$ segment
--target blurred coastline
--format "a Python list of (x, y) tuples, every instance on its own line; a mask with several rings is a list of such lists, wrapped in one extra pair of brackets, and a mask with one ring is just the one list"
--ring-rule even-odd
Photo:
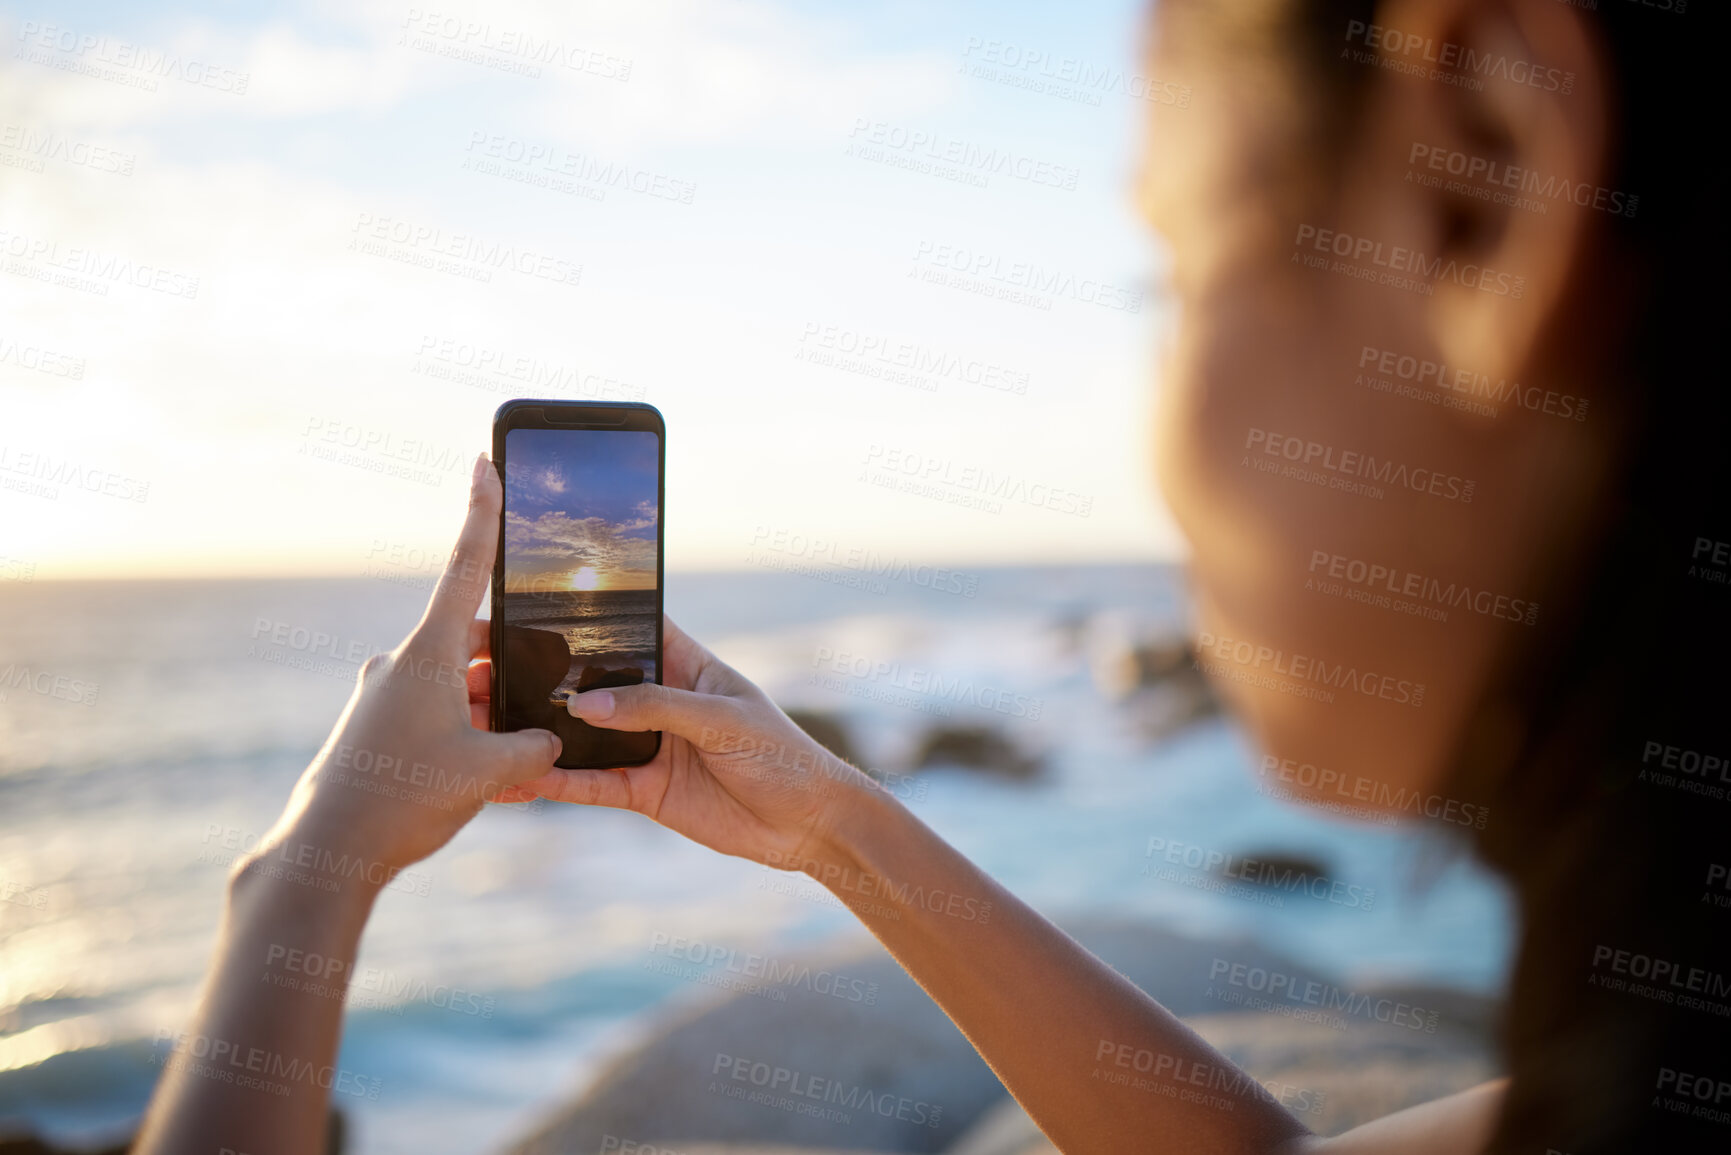
[[(1243, 936), (1350, 983), (1435, 984), (1493, 996), (1502, 984), (1511, 935), (1507, 897), (1435, 826), (1356, 824), (1295, 808), (1259, 777), (1243, 735), (1199, 700), (1182, 651), (1185, 605), (1177, 571), (1158, 565), (985, 568), (924, 582), (917, 567), (873, 578), (841, 569), (666, 576), (672, 618), (802, 717), (824, 719), (921, 817), (1030, 902), (1055, 917), (1107, 919), (1200, 936)], [(125, 1132), (143, 1109), (164, 1039), (184, 1026), (215, 930), (225, 867), (269, 825), (349, 694), (361, 660), (394, 644), (418, 617), (434, 574), (406, 570), (347, 580), (19, 583), (0, 585), (0, 1099), (0, 1124), (31, 1127), (62, 1142), (97, 1142)], [(353, 1152), (491, 1151), (518, 1137), (676, 1010), (727, 994), (774, 1003), (721, 964), (692, 965), (693, 942), (711, 959), (857, 949), (863, 936), (845, 910), (807, 881), (713, 855), (633, 815), (544, 805), (494, 808), (384, 897), (363, 948), (340, 1063), (379, 1091), (345, 1100)], [(1235, 857), (1287, 863), (1288, 875), (1326, 880), (1322, 891), (1231, 883), (1214, 867)]]

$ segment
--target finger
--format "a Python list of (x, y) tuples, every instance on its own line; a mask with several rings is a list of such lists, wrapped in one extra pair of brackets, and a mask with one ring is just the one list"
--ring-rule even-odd
[(527, 729), (508, 733), (483, 732), (475, 736), (484, 743), (489, 764), (494, 766), (501, 787), (521, 784), (545, 775), (555, 768), (554, 764), (562, 748), (561, 740), (548, 730)]
[(489, 702), (490, 698), (492, 668), (490, 660), (484, 660), (472, 663), (466, 670), (466, 685), (470, 702)]
[(631, 795), (628, 777), (623, 771), (592, 769), (555, 769), (544, 776), (525, 783), (521, 787), (549, 800), (574, 804), (630, 809)]
[(568, 713), (599, 728), (628, 731), (665, 731), (681, 736), (701, 748), (710, 745), (708, 737), (738, 729), (738, 704), (733, 698), (678, 689), (653, 683), (593, 690), (573, 695), (567, 701)]
[[(472, 641), (474, 619), (491, 578), (497, 550), (503, 488), (496, 469), (484, 454), (476, 459), (468, 512), (457, 542), (417, 631), (435, 644), (455, 651)], [(471, 644), (464, 656), (474, 652)]]
[(756, 692), (752, 683), (719, 659), (705, 647), (682, 630), (664, 613), (663, 628), (664, 684), (677, 688), (727, 697), (753, 696)]
[(473, 729), (484, 731), (491, 731), (491, 718), (490, 703), (470, 701), (470, 722)]
[(702, 671), (717, 660), (706, 649), (677, 626), (670, 617), (663, 613), (663, 632), (664, 682), (680, 689), (694, 689)]
[(501, 787), (496, 795), (487, 801), (500, 804), (511, 804), (535, 801), (541, 796), (534, 791), (520, 785)]
[(490, 619), (476, 618), (470, 623), (469, 646), (470, 659), (490, 657)]

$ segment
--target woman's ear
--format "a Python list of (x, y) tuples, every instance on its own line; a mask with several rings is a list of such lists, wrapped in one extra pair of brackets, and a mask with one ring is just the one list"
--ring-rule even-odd
[[(1339, 66), (1377, 67), (1381, 71), (1351, 171), (1380, 185), (1388, 228), (1414, 244), (1408, 274), (1422, 286), (1425, 334), (1445, 362), (1497, 378), (1515, 379), (1529, 370), (1547, 330), (1590, 285), (1599, 212), (1628, 211), (1625, 192), (1608, 189), (1610, 82), (1593, 14), (1554, 0), (1399, 0), (1383, 9), (1385, 24), (1348, 29)], [(1402, 192), (1387, 196), (1391, 180)]]

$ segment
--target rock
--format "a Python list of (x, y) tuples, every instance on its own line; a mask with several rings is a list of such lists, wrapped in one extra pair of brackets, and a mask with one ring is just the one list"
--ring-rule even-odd
[(1026, 755), (1001, 732), (987, 727), (938, 727), (926, 733), (912, 760), (915, 770), (938, 765), (952, 765), (1024, 781), (1036, 777), (1042, 768), (1039, 759)]
[(0, 1133), (0, 1155), (124, 1155), (131, 1147), (130, 1141), (117, 1145), (94, 1148), (80, 1148), (70, 1149), (52, 1145), (32, 1135), (12, 1135)]
[[(31, 1134), (19, 1134), (0, 1130), (0, 1155), (124, 1155), (131, 1150), (137, 1136), (111, 1145), (64, 1147), (51, 1144)], [(334, 1105), (329, 1108), (325, 1155), (343, 1155), (346, 1145), (347, 1126), (346, 1117), (340, 1108)]]
[(640, 666), (584, 665), (579, 673), (576, 690), (580, 693), (594, 689), (641, 685), (645, 679), (645, 672)]
[[(593, 1155), (608, 1134), (691, 1155), (730, 1143), (737, 1155), (775, 1145), (854, 1151), (1024, 1155), (1040, 1147), (1016, 1148), (1015, 1111), (1001, 1105), (1007, 1093), (956, 1028), (883, 950), (874, 944), (848, 954), (814, 956), (809, 973), (829, 979), (765, 984), (785, 988), (785, 1003), (740, 992), (671, 1017), (651, 1040), (613, 1061), (590, 1087), (509, 1151), (517, 1155)], [(1434, 1034), (1355, 1017), (1344, 1031), (1279, 1015), (1234, 1011), (1219, 995), (1248, 989), (1220, 980), (1227, 973), (1281, 974), (1297, 989), (1326, 977), (1244, 940), (1196, 939), (1140, 924), (1081, 922), (1069, 929), (1083, 945), (1239, 1059), (1259, 1078), (1286, 1078), (1296, 1087), (1322, 1092), (1320, 1110), (1299, 1116), (1312, 1126), (1344, 1129), (1352, 1120), (1469, 1086), (1490, 1073), (1489, 1046), (1481, 1030), (1491, 1013), (1487, 1001), (1462, 994), (1407, 990), (1406, 1001), (1438, 1013)], [(796, 1112), (801, 1105), (823, 1107), (832, 1083), (847, 1121)], [(733, 1097), (729, 1090), (770, 1091), (765, 1102)], [(884, 1102), (893, 1105), (890, 1117), (874, 1113)]]
[[(1361, 1031), (1344, 1031), (1263, 1011), (1187, 1016), (1185, 1023), (1259, 1082), (1305, 1125), (1320, 1135), (1336, 1135), (1396, 1111), (1455, 1093), (1498, 1075), (1486, 1038), (1452, 1030), (1415, 1039), (1407, 1028), (1377, 1023)], [(1014, 1100), (1006, 1099), (990, 1108), (944, 1155), (1058, 1155), (1058, 1151)], [(1425, 1007), (1436, 1007), (1458, 993), (1429, 990), (1411, 992)], [(1472, 1013), (1477, 1018), (1488, 1008), (1476, 1004)]]
[[(1457, 1021), (1433, 1034), (1388, 1023), (1366, 1023), (1345, 1032), (1317, 1023), (1265, 1013), (1189, 1017), (1186, 1024), (1261, 1082), (1308, 1127), (1321, 1134), (1334, 1135), (1390, 1113), (1475, 1086), (1500, 1074), (1489, 1038), (1460, 1029)], [(1442, 1001), (1436, 991), (1415, 992), (1420, 1007), (1435, 1008)]]
[(568, 645), (563, 635), (557, 632), (509, 625), (502, 626), (504, 652), (501, 666), (508, 678), (505, 696), (507, 727), (514, 729), (534, 727), (550, 728), (552, 693), (568, 675), (571, 659)]
[(1183, 726), (1219, 712), (1220, 704), (1206, 678), (1197, 665), (1194, 650), (1188, 638), (1167, 635), (1147, 636), (1145, 627), (1116, 615), (1102, 615), (1090, 623), (1085, 635), (1090, 674), (1097, 691), (1132, 715), (1140, 732), (1150, 741), (1160, 740)]
[[(1301, 852), (1263, 851), (1247, 851), (1234, 857), (1239, 860), (1231, 879), (1251, 885), (1286, 886), (1328, 876), (1328, 866), (1319, 859)], [(1211, 873), (1225, 878), (1226, 862), (1212, 868)]]
[[(652, 1041), (615, 1061), (580, 1099), (512, 1150), (521, 1155), (593, 1155), (607, 1134), (684, 1152), (698, 1141), (748, 1142), (893, 1152), (939, 1152), (990, 1102), (1002, 1096), (1001, 1086), (952, 1024), (880, 947), (846, 956), (809, 959), (811, 980), (765, 984), (786, 990), (785, 1003), (741, 993), (670, 1021)], [(756, 1092), (770, 1092), (765, 1101), (751, 1101)]]

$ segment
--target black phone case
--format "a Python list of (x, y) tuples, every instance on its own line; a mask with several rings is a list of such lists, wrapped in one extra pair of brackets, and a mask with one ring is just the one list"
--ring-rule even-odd
[[(497, 732), (541, 726), (559, 734), (565, 746), (556, 764), (562, 768), (616, 768), (647, 764), (659, 752), (662, 733), (602, 730), (553, 709), (546, 718), (524, 714), (507, 715), (506, 686), (517, 685), (520, 698), (536, 699), (536, 686), (545, 682), (548, 694), (566, 677), (573, 657), (560, 639), (557, 654), (545, 640), (545, 632), (508, 627), (503, 619), (505, 520), (502, 502), (498, 546), (492, 574), (490, 725)], [(492, 458), (503, 486), (505, 480), (507, 431), (518, 428), (654, 431), (658, 436), (656, 560), (655, 681), (664, 681), (663, 648), (665, 507), (665, 422), (656, 407), (639, 402), (582, 402), (547, 399), (514, 399), (501, 405), (494, 418)], [(619, 756), (586, 756), (583, 751), (597, 745), (613, 747)], [(610, 681), (605, 673), (582, 689), (595, 689), (624, 682)]]

